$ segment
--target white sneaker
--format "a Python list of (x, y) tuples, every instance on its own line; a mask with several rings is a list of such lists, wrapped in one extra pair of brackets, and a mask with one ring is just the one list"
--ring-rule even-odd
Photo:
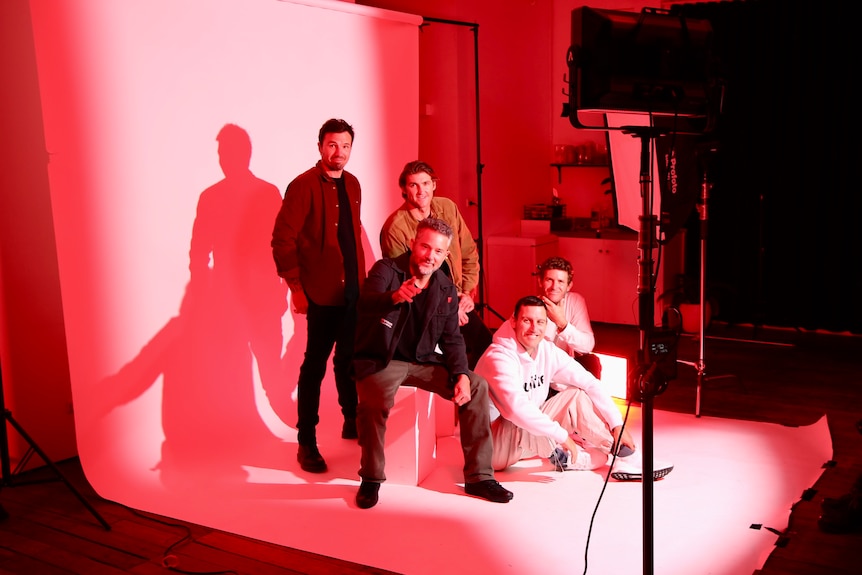
[[(619, 481), (641, 481), (643, 477), (643, 464), (640, 452), (637, 451), (625, 457), (617, 457), (614, 462), (611, 472), (611, 477)], [(654, 459), (653, 472), (653, 479), (657, 480), (661, 479), (670, 473), (673, 468), (673, 464), (656, 461)]]
[(578, 450), (578, 454), (574, 461), (570, 461), (568, 469), (577, 470), (593, 470), (598, 469), (606, 465), (608, 458), (608, 454), (600, 449), (593, 447), (585, 447)]
[(578, 449), (577, 455), (573, 458), (571, 452), (556, 448), (554, 452), (550, 457), (550, 461), (558, 471), (564, 471), (573, 470), (577, 471), (586, 470), (593, 470), (603, 467), (607, 462), (607, 454), (596, 448), (590, 448)]

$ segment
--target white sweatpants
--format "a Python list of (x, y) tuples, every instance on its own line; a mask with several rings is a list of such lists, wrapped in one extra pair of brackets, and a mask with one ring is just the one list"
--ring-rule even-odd
[[(592, 445), (609, 453), (613, 444), (613, 437), (607, 425), (596, 411), (588, 395), (580, 389), (570, 388), (558, 393), (546, 401), (541, 407), (542, 412), (558, 423), (572, 435), (576, 435)], [(502, 470), (522, 459), (538, 456), (548, 458), (556, 446), (555, 440), (547, 436), (535, 436), (502, 417), (498, 417), (491, 425), (493, 441), (493, 468), (497, 471)]]

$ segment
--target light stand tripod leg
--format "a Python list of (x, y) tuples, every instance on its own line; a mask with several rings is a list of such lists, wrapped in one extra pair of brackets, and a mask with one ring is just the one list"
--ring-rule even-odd
[(502, 322), (505, 322), (507, 319), (499, 313), (487, 303), (480, 303), (476, 304), (475, 308), (478, 312), (483, 310), (487, 310), (495, 316)]
[[(47, 455), (24, 430), (13, 417), (9, 410), (5, 410), (4, 417), (5, 417), (4, 428), (7, 421), (10, 424), (53, 471), (57, 476), (70, 490), (75, 496), (99, 522), (106, 530), (112, 530), (110, 525), (75, 487), (68, 480), (62, 472)], [(3, 467), (4, 475), (3, 482), (9, 484), (7, 473), (9, 466), (8, 461), (3, 461)], [(0, 388), (0, 393), (2, 393), (2, 388)]]
[[(110, 526), (105, 520), (67, 479), (48, 456), (35, 442), (12, 416), (11, 411), (5, 408), (5, 399), (3, 387), (2, 371), (0, 371), (0, 409), (3, 413), (3, 420), (0, 424), (0, 475), (0, 491), (6, 485), (12, 485), (11, 480), (12, 475), (10, 454), (9, 450), (7, 422), (15, 429), (28, 444), (31, 450), (37, 453), (43, 460), (66, 485), (72, 492), (93, 515), (106, 530), (111, 530)], [(0, 520), (8, 516), (5, 510), (0, 505)]]

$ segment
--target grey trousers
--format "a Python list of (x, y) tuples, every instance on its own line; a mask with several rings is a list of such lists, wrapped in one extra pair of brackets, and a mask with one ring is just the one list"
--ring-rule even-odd
[[(452, 400), (454, 386), (450, 383), (448, 370), (444, 366), (436, 364), (420, 364), (394, 360), (383, 370), (357, 381), (358, 404), (357, 411), (357, 428), (361, 450), (361, 463), (359, 474), (364, 481), (385, 482), (385, 457), (384, 450), (386, 425), (398, 388), (402, 385), (420, 388), (434, 393), (447, 400)], [(486, 379), (468, 371), (471, 389), (471, 401), (458, 408), (460, 438), (464, 460), (463, 472), (466, 484), (494, 478), (491, 459), (493, 451), (490, 426), (488, 390)]]

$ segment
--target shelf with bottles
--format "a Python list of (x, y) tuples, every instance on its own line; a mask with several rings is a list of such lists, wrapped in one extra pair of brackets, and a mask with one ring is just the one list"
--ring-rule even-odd
[(609, 168), (607, 145), (594, 142), (588, 142), (580, 145), (556, 145), (554, 148), (554, 155), (553, 160), (550, 165), (556, 168), (558, 173), (558, 182), (562, 184), (562, 168)]

